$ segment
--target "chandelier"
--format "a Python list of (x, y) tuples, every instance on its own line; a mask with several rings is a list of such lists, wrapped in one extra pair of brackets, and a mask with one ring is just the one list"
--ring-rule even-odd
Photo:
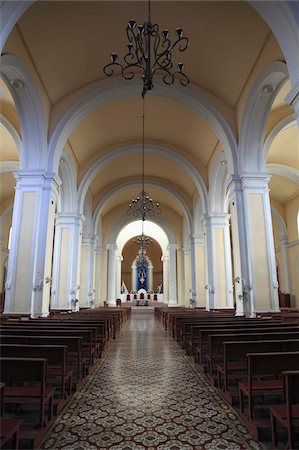
[(181, 86), (187, 86), (190, 80), (184, 72), (184, 65), (181, 61), (175, 68), (172, 58), (175, 49), (183, 52), (188, 48), (189, 39), (184, 36), (183, 28), (177, 28), (175, 32), (175, 41), (171, 43), (169, 30), (165, 29), (160, 33), (158, 24), (152, 24), (151, 19), (151, 5), (149, 0), (148, 5), (148, 21), (141, 25), (137, 25), (136, 20), (129, 20), (126, 31), (128, 41), (127, 48), (127, 52), (123, 58), (123, 63), (117, 62), (119, 56), (115, 53), (111, 53), (111, 62), (104, 67), (103, 70), (106, 76), (112, 76), (115, 70), (119, 71), (124, 79), (128, 80), (133, 79), (136, 73), (141, 73), (141, 77), (143, 81), (142, 98), (150, 90), (154, 87), (153, 82), (154, 75), (157, 73), (161, 75), (164, 83), (170, 85), (174, 83), (175, 79), (179, 79)]
[(142, 221), (149, 217), (152, 217), (156, 214), (161, 214), (160, 205), (158, 202), (154, 202), (153, 200), (145, 190), (144, 170), (145, 166), (144, 160), (145, 148), (145, 141), (144, 124), (145, 120), (144, 107), (144, 96), (142, 102), (143, 106), (142, 121), (142, 182), (141, 191), (138, 196), (132, 199), (128, 206), (127, 214), (132, 215), (135, 217), (141, 217)]

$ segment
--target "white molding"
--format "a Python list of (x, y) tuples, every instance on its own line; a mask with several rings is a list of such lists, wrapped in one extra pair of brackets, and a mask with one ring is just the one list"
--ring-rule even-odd
[[(80, 211), (83, 211), (84, 200), (90, 186), (95, 177), (109, 164), (120, 157), (125, 157), (129, 155), (136, 155), (140, 153), (140, 144), (135, 144), (133, 145), (128, 145), (112, 150), (108, 153), (107, 153), (93, 164), (87, 171), (82, 179), (78, 189), (78, 198)], [(187, 173), (192, 179), (200, 195), (202, 203), (204, 206), (204, 210), (207, 210), (207, 191), (206, 186), (201, 177), (192, 164), (185, 158), (181, 155), (172, 151), (171, 153), (166, 147), (150, 144), (145, 146), (145, 150), (148, 154), (165, 157), (178, 164), (185, 169)]]
[[(113, 80), (108, 84), (102, 85), (77, 100), (61, 117), (50, 137), (50, 161), (52, 161), (54, 171), (57, 166), (61, 153), (66, 141), (76, 126), (86, 117), (97, 109), (114, 100), (124, 98), (140, 96), (140, 82), (137, 80), (132, 80), (129, 86), (126, 80)], [(155, 88), (151, 93), (152, 97), (166, 98), (167, 99), (183, 105), (197, 114), (208, 123), (218, 137), (225, 152), (232, 174), (237, 166), (236, 145), (236, 136), (221, 113), (201, 94), (194, 90), (190, 87), (188, 88), (177, 85), (170, 87), (164, 85), (161, 81), (157, 80), (155, 84)]]
[(281, 164), (273, 163), (272, 164), (268, 164), (266, 165), (267, 173), (274, 175), (278, 175), (282, 177), (284, 177), (297, 184), (299, 184), (299, 170), (293, 167)]
[(297, 127), (296, 118), (296, 114), (294, 113), (290, 115), (286, 117), (285, 117), (274, 126), (268, 134), (264, 142), (263, 147), (263, 158), (264, 164), (266, 164), (268, 153), (271, 145), (274, 140), (278, 134), (293, 125)]
[[(169, 188), (166, 183), (164, 183), (160, 180), (153, 180), (146, 177), (146, 186), (158, 187), (162, 191), (167, 192), (170, 196), (178, 201), (184, 213), (187, 220), (188, 226), (191, 233), (192, 227), (192, 215), (189, 207), (186, 201), (180, 193), (172, 188)], [(121, 183), (102, 197), (95, 210), (93, 216), (93, 229), (95, 234), (98, 226), (98, 222), (100, 217), (102, 208), (104, 208), (106, 202), (113, 196), (128, 189), (128, 187), (136, 186), (140, 187), (140, 180), (130, 180)]]
[[(240, 161), (239, 167), (241, 173), (256, 173), (265, 171), (265, 164), (263, 156), (263, 149), (264, 133), (270, 110), (277, 93), (288, 78), (288, 73), (286, 64), (279, 61), (275, 61), (268, 65), (255, 80), (252, 86), (246, 102), (240, 131), (239, 150)], [(269, 85), (274, 86), (274, 90), (270, 93), (264, 92), (264, 86)]]
[[(23, 153), (20, 156), (20, 169), (41, 169), (45, 170), (47, 166), (48, 153), (47, 140), (47, 123), (44, 110), (37, 85), (26, 65), (18, 58), (11, 54), (5, 54), (0, 56), (0, 70), (2, 77), (12, 96), (18, 113), (22, 134)], [(9, 82), (14, 79), (20, 79), (24, 84), (22, 88), (13, 88)]]

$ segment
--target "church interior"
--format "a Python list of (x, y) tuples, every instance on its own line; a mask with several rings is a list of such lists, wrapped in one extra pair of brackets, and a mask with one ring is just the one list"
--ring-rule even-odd
[[(299, 3), (286, 1), (125, 0), (63, 1), (22, 0), (1, 2), (0, 123), (0, 338), (1, 448), (189, 450), (298, 448), (299, 398)], [(34, 390), (40, 382), (43, 395), (27, 389), (32, 381)]]

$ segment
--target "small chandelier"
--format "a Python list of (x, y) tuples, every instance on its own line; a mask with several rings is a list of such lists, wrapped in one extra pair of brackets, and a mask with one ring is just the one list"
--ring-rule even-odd
[(144, 125), (145, 121), (144, 106), (144, 96), (142, 100), (143, 105), (142, 122), (142, 187), (141, 191), (138, 196), (132, 199), (128, 206), (127, 214), (135, 216), (136, 218), (140, 216), (143, 222), (147, 217), (152, 217), (156, 214), (161, 214), (160, 205), (158, 202), (154, 202), (153, 200), (145, 190), (144, 186), (145, 186), (144, 174), (145, 170), (144, 156), (145, 154), (145, 135), (144, 131), (145, 127)]
[(142, 234), (136, 237), (133, 241), (133, 242), (137, 244), (137, 246), (145, 249), (145, 250), (149, 248), (153, 242), (153, 240), (148, 236), (143, 233), (143, 231), (142, 230)]
[(115, 52), (111, 54), (111, 62), (102, 68), (106, 76), (113, 76), (115, 68), (120, 72), (122, 77), (128, 80), (133, 79), (136, 73), (141, 73), (143, 82), (142, 98), (150, 90), (154, 87), (153, 82), (154, 75), (158, 73), (162, 75), (162, 79), (165, 84), (170, 85), (174, 83), (175, 79), (179, 79), (182, 86), (187, 86), (190, 80), (184, 72), (184, 65), (181, 61), (175, 69), (172, 57), (174, 50), (178, 49), (180, 52), (184, 52), (188, 47), (189, 39), (183, 35), (184, 33), (182, 28), (177, 28), (175, 32), (176, 37), (174, 42), (171, 43), (169, 30), (165, 29), (160, 34), (158, 24), (152, 24), (151, 17), (150, 0), (148, 1), (148, 21), (141, 25), (137, 25), (136, 20), (129, 20), (126, 30), (128, 41), (127, 48), (127, 52), (123, 58), (123, 64), (117, 62), (118, 56)]

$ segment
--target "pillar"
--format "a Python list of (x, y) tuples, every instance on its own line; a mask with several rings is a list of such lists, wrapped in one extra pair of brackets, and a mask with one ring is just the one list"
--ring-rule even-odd
[(244, 311), (247, 316), (254, 317), (258, 312), (273, 311), (279, 311), (277, 274), (276, 273), (275, 254), (268, 184), (270, 177), (265, 174), (258, 174), (253, 176), (249, 175), (245, 175), (241, 177), (233, 176), (233, 181), (235, 189), (235, 194), (237, 211), (241, 269), (241, 274), (242, 296)]
[(239, 243), (239, 239), (238, 224), (236, 202), (234, 196), (230, 203), (231, 223), (232, 239), (232, 243), (233, 275), (234, 297), (235, 308), (236, 310), (235, 316), (243, 316), (245, 313), (244, 308), (244, 304), (242, 287), (241, 278), (242, 280), (241, 271), (240, 252)]
[(16, 186), (13, 212), (11, 242), (6, 289), (5, 313), (28, 314), (34, 317), (49, 315), (50, 289), (51, 285), (54, 221), (56, 205), (57, 191), (61, 180), (53, 174), (48, 174), (43, 171), (29, 171), (20, 171), (15, 174)]
[(121, 268), (123, 259), (122, 255), (117, 255), (116, 258), (116, 298), (120, 298), (121, 292)]
[(288, 247), (288, 236), (283, 234), (280, 238), (280, 248), (282, 261), (283, 279), (284, 280), (283, 291), (285, 293), (290, 293), (292, 292), (291, 283), (291, 275), (289, 258)]
[(117, 248), (116, 244), (109, 244), (107, 245), (108, 255), (108, 289), (107, 300), (109, 304), (114, 305), (116, 304), (116, 252)]
[(98, 245), (97, 244), (95, 251), (95, 307), (99, 307), (101, 302), (101, 280), (100, 276), (101, 272), (101, 259), (102, 247)]
[(198, 235), (193, 235), (194, 257), (194, 270), (195, 282), (196, 304), (197, 307), (205, 307), (206, 305), (205, 294), (206, 296), (204, 285), (205, 287), (205, 255), (204, 240), (204, 236)]
[(184, 306), (188, 308), (192, 306), (193, 308), (193, 305), (191, 301), (192, 299), (192, 292), (191, 269), (192, 271), (191, 264), (191, 250), (187, 248), (183, 248), (184, 270)]
[(52, 296), (51, 309), (67, 309), (78, 310), (79, 306), (80, 272), (80, 249), (82, 238), (82, 229), (83, 217), (77, 214), (65, 213), (56, 214), (55, 238), (54, 247), (53, 269)]
[(169, 244), (168, 246), (169, 258), (169, 304), (174, 305), (178, 304), (177, 303), (177, 257), (176, 253), (177, 249), (177, 245), (175, 244)]
[(94, 277), (95, 273), (94, 271), (95, 265), (95, 256), (96, 236), (83, 236), (82, 240), (81, 253), (81, 261), (80, 284), (80, 301), (79, 303), (80, 307), (89, 307), (94, 308), (95, 296), (95, 281)]
[(163, 255), (161, 259), (162, 259), (163, 265), (163, 299), (164, 303), (169, 303), (169, 256), (167, 255)]
[(207, 216), (205, 216), (206, 232), (207, 261), (208, 267), (208, 277), (207, 290), (208, 294), (209, 308), (233, 308), (233, 292), (232, 281), (231, 258), (230, 246), (229, 223), (229, 215), (220, 213)]

